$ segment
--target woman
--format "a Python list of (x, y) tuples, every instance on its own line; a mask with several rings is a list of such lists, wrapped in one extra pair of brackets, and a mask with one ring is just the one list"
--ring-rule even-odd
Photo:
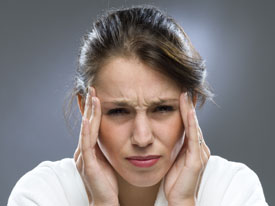
[(220, 157), (210, 155), (210, 151), (203, 138), (195, 112), (195, 107), (198, 101), (203, 105), (207, 99), (212, 100), (212, 94), (207, 85), (205, 78), (206, 72), (203, 60), (193, 46), (182, 28), (171, 18), (156, 8), (148, 6), (143, 6), (113, 11), (100, 18), (94, 23), (91, 31), (85, 36), (79, 57), (79, 65), (72, 94), (72, 101), (76, 96), (82, 117), (78, 146), (72, 159), (67, 158), (56, 162), (44, 162), (22, 177), (15, 186), (10, 196), (8, 205), (68, 205), (119, 206), (207, 205), (267, 205), (260, 182), (256, 174), (244, 164), (228, 161)]

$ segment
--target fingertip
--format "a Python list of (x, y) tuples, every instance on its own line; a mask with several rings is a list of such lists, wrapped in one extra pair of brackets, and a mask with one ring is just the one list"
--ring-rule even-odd
[(96, 96), (95, 88), (91, 86), (91, 92), (92, 96)]
[(182, 112), (182, 115), (184, 111), (183, 110), (184, 107), (186, 102), (187, 92), (182, 92), (180, 96), (180, 108)]
[(188, 95), (187, 91), (186, 91), (182, 93), (182, 100), (186, 102), (188, 99)]
[(100, 116), (101, 114), (101, 110), (100, 101), (98, 97), (94, 96), (92, 98), (92, 113), (90, 121), (91, 119), (92, 121), (93, 117), (95, 117)]
[(93, 86), (89, 85), (87, 88), (87, 95), (94, 96), (95, 96), (95, 88)]

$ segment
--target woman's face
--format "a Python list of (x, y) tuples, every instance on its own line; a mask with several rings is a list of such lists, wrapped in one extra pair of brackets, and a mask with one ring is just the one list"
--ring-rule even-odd
[[(110, 163), (119, 175), (129, 183), (136, 186), (145, 187), (157, 184), (165, 175), (173, 163), (183, 143), (184, 137), (183, 133), (184, 129), (179, 108), (179, 98), (182, 90), (170, 79), (148, 67), (136, 59), (132, 58), (129, 59), (116, 57), (112, 59), (102, 67), (97, 77), (96, 86), (96, 95), (101, 100), (102, 114), (98, 143), (102, 151)], [(126, 158), (136, 156), (147, 156), (156, 154), (159, 158), (154, 165), (137, 166)]]

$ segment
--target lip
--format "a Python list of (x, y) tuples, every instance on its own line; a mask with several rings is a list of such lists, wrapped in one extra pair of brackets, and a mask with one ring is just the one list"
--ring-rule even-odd
[(145, 168), (150, 167), (156, 164), (160, 158), (162, 156), (158, 155), (149, 155), (147, 156), (135, 156), (127, 157), (126, 159), (135, 166)]

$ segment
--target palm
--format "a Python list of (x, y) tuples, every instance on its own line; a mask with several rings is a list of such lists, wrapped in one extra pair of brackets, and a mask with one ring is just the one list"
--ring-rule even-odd
[(182, 189), (182, 185), (179, 184), (178, 181), (177, 181), (183, 168), (184, 167), (185, 167), (186, 160), (185, 147), (185, 142), (182, 148), (182, 149), (178, 155), (178, 156), (171, 168), (169, 170), (165, 177), (164, 188), (165, 193), (167, 198), (170, 199), (171, 196), (173, 196), (173, 191), (176, 191), (176, 187), (178, 187), (178, 184)]
[[(109, 186), (110, 186), (112, 190), (110, 192), (114, 193), (114, 195), (118, 196), (118, 187), (115, 171), (103, 154), (98, 146), (98, 144), (96, 144), (94, 151), (95, 152), (93, 152), (96, 158), (95, 168), (93, 168), (98, 175), (97, 178), (100, 179), (100, 182), (105, 183)], [(111, 189), (108, 186), (107, 190)]]

